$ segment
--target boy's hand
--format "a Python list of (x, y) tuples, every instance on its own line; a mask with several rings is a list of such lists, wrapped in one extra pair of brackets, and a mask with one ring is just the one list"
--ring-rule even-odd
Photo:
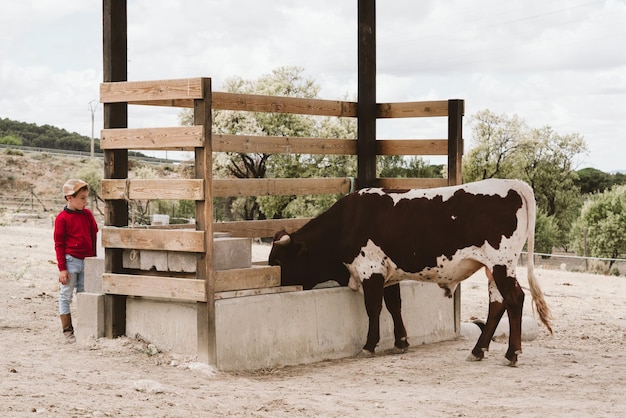
[(59, 279), (58, 279), (61, 284), (66, 285), (70, 277), (69, 272), (66, 270), (64, 270), (59, 273)]

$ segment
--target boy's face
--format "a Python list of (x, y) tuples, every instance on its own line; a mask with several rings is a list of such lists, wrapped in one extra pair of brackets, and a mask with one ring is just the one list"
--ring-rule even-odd
[(82, 210), (86, 207), (87, 203), (87, 199), (89, 192), (88, 190), (81, 190), (74, 196), (66, 196), (67, 201), (67, 205), (70, 210)]

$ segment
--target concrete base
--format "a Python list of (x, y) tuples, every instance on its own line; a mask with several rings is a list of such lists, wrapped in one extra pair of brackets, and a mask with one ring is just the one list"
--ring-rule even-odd
[(104, 271), (104, 258), (100, 257), (91, 257), (89, 258), (85, 258), (84, 262), (85, 278), (85, 292), (92, 293), (102, 293), (102, 278)]
[[(216, 301), (216, 338), (217, 342), (216, 367), (221, 370), (247, 370), (308, 363), (324, 360), (354, 356), (360, 352), (365, 342), (368, 322), (362, 294), (344, 287), (226, 299)], [(191, 303), (177, 303), (139, 298), (127, 298), (127, 335), (137, 334), (161, 348), (175, 353), (197, 355), (196, 305)], [(455, 328), (453, 299), (445, 298), (442, 289), (435, 285), (417, 282), (402, 282), (401, 287), (403, 316), (410, 344), (415, 345), (452, 339), (459, 335)], [(393, 322), (384, 308), (381, 317), (381, 341), (377, 350), (381, 352), (393, 346)]]
[(76, 300), (77, 306), (76, 313), (73, 318), (76, 337), (80, 340), (84, 340), (90, 337), (100, 338), (105, 336), (104, 323), (104, 294), (82, 292), (76, 294)]
[(175, 302), (167, 300), (158, 300), (136, 297), (128, 297), (126, 305), (126, 335), (130, 337), (140, 336), (144, 340), (152, 343), (162, 350), (175, 353), (195, 356), (197, 352), (197, 322), (196, 303)]

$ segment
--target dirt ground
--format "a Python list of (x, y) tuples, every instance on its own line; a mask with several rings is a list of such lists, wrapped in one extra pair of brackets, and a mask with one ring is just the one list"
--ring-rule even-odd
[[(226, 373), (170, 353), (157, 352), (144, 341), (125, 337), (113, 340), (92, 339), (71, 345), (63, 344), (57, 307), (58, 283), (52, 240), (52, 222), (47, 216), (16, 218), (5, 213), (0, 219), (0, 416), (91, 417), (121, 416), (162, 417), (371, 417), (384, 416), (407, 417), (463, 417), (626, 416), (626, 282), (624, 278), (539, 269), (538, 278), (555, 317), (553, 337), (543, 327), (537, 339), (526, 343), (517, 368), (502, 366), (506, 344), (494, 342), (484, 362), (465, 361), (475, 341), (462, 338), (432, 345), (413, 346), (403, 355), (381, 355), (371, 358), (350, 358), (307, 365), (249, 372)], [(462, 286), (462, 322), (474, 317), (485, 318), (487, 307), (486, 278), (477, 273)], [(520, 283), (526, 287), (525, 269), (519, 269)], [(525, 313), (530, 314), (530, 299), (528, 295)]]

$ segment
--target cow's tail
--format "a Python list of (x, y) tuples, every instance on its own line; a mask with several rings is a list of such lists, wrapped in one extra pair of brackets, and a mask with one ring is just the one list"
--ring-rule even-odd
[(533, 299), (535, 311), (537, 312), (542, 323), (544, 324), (551, 334), (553, 333), (551, 325), (551, 321), (552, 317), (549, 306), (547, 304), (534, 272), (534, 247), (535, 235), (536, 213), (536, 203), (533, 190), (527, 184), (528, 192), (522, 194), (526, 202), (528, 219), (527, 242), (527, 251), (528, 255), (527, 262), (527, 273), (530, 292)]

